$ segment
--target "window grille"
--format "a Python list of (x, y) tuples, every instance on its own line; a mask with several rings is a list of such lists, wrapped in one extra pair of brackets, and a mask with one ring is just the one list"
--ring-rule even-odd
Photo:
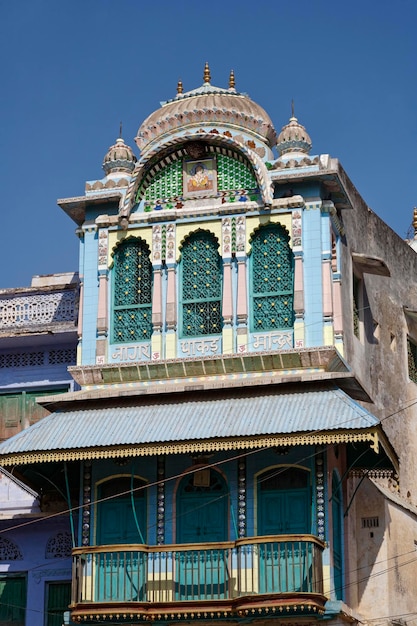
[(293, 254), (289, 244), (289, 236), (281, 225), (270, 225), (260, 229), (252, 239), (251, 262), (252, 306), (252, 330), (261, 331), (292, 328), (294, 319), (293, 301), (294, 265)]
[(220, 154), (218, 154), (217, 157), (218, 183), (218, 190), (237, 190), (241, 189), (248, 190), (255, 190), (258, 186), (254, 173), (248, 165), (239, 161), (235, 158)]
[(71, 348), (69, 349), (63, 349), (53, 350), (49, 351), (49, 364), (76, 364), (76, 349)]
[(221, 258), (218, 252), (218, 244), (211, 234), (204, 232), (197, 232), (186, 239), (182, 251), (181, 267), (182, 315), (182, 336), (195, 336), (221, 333), (222, 325), (221, 306), (222, 290), (221, 267)]
[(0, 354), (0, 368), (30, 367), (36, 367), (44, 365), (45, 356), (44, 352), (38, 351), (36, 352), (12, 353)]
[(407, 340), (408, 360), (408, 374), (411, 381), (417, 384), (417, 345), (409, 339)]
[(137, 239), (129, 239), (121, 244), (114, 255), (114, 293), (113, 324), (113, 342), (134, 342), (150, 340), (152, 332), (152, 266), (149, 249), (146, 243)]

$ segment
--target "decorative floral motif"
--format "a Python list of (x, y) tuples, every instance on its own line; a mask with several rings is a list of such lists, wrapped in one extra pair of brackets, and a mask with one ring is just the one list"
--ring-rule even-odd
[(325, 511), (324, 502), (325, 504), (324, 495), (324, 460), (322, 450), (316, 455), (316, 496), (317, 518), (317, 534), (320, 540), (325, 541)]
[(163, 545), (165, 538), (165, 483), (161, 481), (163, 481), (165, 477), (165, 463), (164, 458), (159, 458), (158, 460), (157, 473), (158, 471), (157, 504), (157, 541), (158, 545)]
[(92, 479), (91, 470), (91, 461), (89, 460), (84, 463), (83, 488), (83, 498), (82, 521), (82, 546), (89, 546), (90, 530), (91, 502), (91, 483)]
[(45, 553), (45, 558), (47, 559), (71, 557), (72, 544), (70, 532), (59, 532), (50, 538), (47, 543)]
[(4, 537), (0, 537), (0, 561), (10, 561), (23, 560), (23, 555), (20, 549), (17, 544), (10, 540)]
[(238, 510), (239, 515), (238, 518), (238, 531), (239, 537), (244, 537), (246, 534), (246, 500), (247, 496), (246, 491), (246, 461), (247, 460), (243, 459), (238, 462), (238, 499), (239, 497)]

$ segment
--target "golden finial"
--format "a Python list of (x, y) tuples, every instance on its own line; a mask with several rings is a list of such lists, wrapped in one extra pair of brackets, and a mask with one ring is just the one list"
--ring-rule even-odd
[(416, 240), (417, 236), (417, 208), (414, 208), (413, 217), (414, 239), (415, 238)]
[(204, 83), (210, 83), (211, 78), (209, 66), (208, 62), (205, 63), (204, 74)]
[(235, 78), (234, 71), (233, 68), (230, 72), (229, 81), (229, 88), (235, 88)]
[(183, 92), (183, 84), (181, 80), (178, 80), (177, 87), (177, 94), (182, 94)]

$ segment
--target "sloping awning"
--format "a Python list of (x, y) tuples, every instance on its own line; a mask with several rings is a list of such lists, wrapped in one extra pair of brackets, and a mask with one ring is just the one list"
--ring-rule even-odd
[(379, 439), (383, 435), (377, 418), (338, 388), (330, 387), (303, 386), (303, 390), (253, 388), (249, 390), (220, 391), (209, 394), (183, 394), (179, 396), (139, 397), (135, 403), (98, 406), (53, 413), (28, 429), (0, 444), (0, 464), (9, 465), (66, 460), (146, 456), (154, 455), (246, 449), (280, 446), (366, 441), (377, 451)]

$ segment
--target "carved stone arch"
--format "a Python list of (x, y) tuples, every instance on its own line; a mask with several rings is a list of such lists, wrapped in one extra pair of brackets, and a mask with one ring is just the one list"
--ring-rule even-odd
[(232, 147), (239, 153), (245, 156), (253, 168), (258, 183), (262, 199), (266, 207), (272, 205), (273, 192), (272, 185), (269, 179), (268, 171), (265, 164), (256, 152), (242, 143), (239, 143), (235, 138), (222, 135), (217, 135), (205, 132), (203, 130), (196, 133), (191, 133), (173, 138), (160, 144), (145, 156), (138, 160), (136, 164), (124, 199), (121, 203), (119, 211), (119, 222), (122, 228), (127, 229), (129, 217), (132, 209), (135, 203), (136, 194), (140, 184), (149, 171), (151, 167), (155, 165), (157, 155), (160, 154), (161, 158), (166, 158), (167, 154), (171, 154), (175, 153), (175, 149), (178, 145), (178, 151), (188, 141), (203, 141), (209, 145), (226, 146)]
[(72, 546), (72, 541), (70, 533), (67, 531), (61, 531), (50, 537), (46, 545), (45, 554), (45, 559), (63, 558), (71, 556)]
[(22, 552), (19, 547), (15, 542), (4, 537), (0, 537), (0, 561), (12, 561), (23, 560), (23, 556)]

